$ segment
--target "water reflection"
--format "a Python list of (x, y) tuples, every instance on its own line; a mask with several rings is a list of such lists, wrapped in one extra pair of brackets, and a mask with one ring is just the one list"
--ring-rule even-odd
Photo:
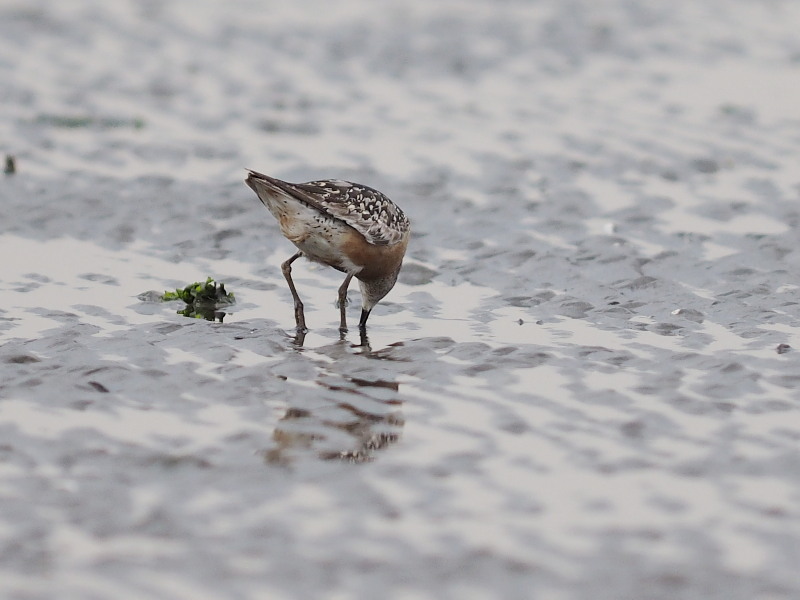
[[(372, 355), (372, 350), (370, 344), (368, 335), (365, 329), (359, 329), (359, 344), (352, 344), (351, 348), (362, 348), (362, 354), (370, 356)], [(293, 338), (293, 345), (298, 349), (304, 347), (305, 342), (308, 331), (307, 329), (297, 329)], [(340, 330), (339, 341), (346, 344), (347, 338), (347, 332), (341, 332)]]
[(204, 319), (208, 321), (215, 321), (222, 322), (227, 313), (213, 306), (187, 305), (182, 309), (175, 312), (181, 315), (190, 318)]
[(323, 460), (338, 460), (355, 463), (372, 461), (375, 453), (398, 441), (405, 422), (401, 410), (402, 402), (399, 396), (399, 384), (382, 371), (371, 376), (359, 369), (359, 376), (340, 372), (351, 368), (345, 361), (357, 358), (381, 358), (372, 352), (367, 332), (361, 330), (358, 343), (349, 343), (343, 333), (338, 341), (328, 346), (306, 351), (303, 346), (307, 335), (305, 331), (297, 331), (292, 341), (300, 357), (319, 351), (325, 359), (313, 361), (318, 368), (312, 394), (303, 394), (303, 386), (298, 386), (297, 392), (288, 401), (289, 405), (276, 425), (273, 435), (274, 446), (264, 453), (267, 463), (287, 465), (299, 454), (311, 454)]

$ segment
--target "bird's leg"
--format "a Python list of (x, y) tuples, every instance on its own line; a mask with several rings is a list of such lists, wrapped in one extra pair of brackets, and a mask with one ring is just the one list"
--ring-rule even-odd
[(288, 284), (293, 297), (294, 303), (296, 325), (298, 330), (307, 331), (304, 316), (304, 308), (291, 277), (291, 263), (302, 256), (302, 252), (298, 252), (281, 264), (281, 268), (282, 272)]
[(346, 315), (347, 293), (349, 285), (353, 276), (353, 273), (348, 273), (344, 281), (338, 291), (338, 303), (340, 310), (340, 333), (347, 333)]
[(366, 323), (371, 311), (367, 311), (362, 308), (361, 317), (359, 323), (359, 329), (364, 332), (366, 332)]

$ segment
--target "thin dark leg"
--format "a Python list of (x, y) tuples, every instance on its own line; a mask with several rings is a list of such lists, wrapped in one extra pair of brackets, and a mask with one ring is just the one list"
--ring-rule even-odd
[(302, 256), (302, 252), (297, 252), (281, 265), (282, 272), (288, 284), (293, 297), (294, 303), (296, 325), (298, 330), (307, 331), (304, 316), (304, 308), (291, 277), (291, 263)]
[(340, 310), (340, 333), (346, 333), (348, 329), (346, 322), (347, 291), (353, 275), (352, 273), (348, 273), (344, 281), (338, 291), (338, 302)]
[(361, 317), (359, 323), (359, 328), (363, 331), (367, 330), (366, 329), (366, 323), (371, 311), (367, 311), (363, 309), (362, 308)]

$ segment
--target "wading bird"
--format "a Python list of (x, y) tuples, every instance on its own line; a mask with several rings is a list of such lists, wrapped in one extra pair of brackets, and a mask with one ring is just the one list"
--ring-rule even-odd
[(410, 224), (403, 211), (381, 192), (364, 185), (338, 180), (322, 180), (296, 184), (287, 182), (250, 170), (246, 182), (278, 221), (282, 234), (300, 250), (283, 263), (281, 268), (293, 297), (297, 330), (306, 331), (303, 306), (291, 276), (291, 264), (300, 257), (330, 266), (346, 274), (344, 281), (338, 291), (338, 303), (340, 311), (340, 332), (347, 332), (345, 309), (347, 290), (352, 278), (358, 279), (362, 297), (362, 308), (359, 326), (363, 333), (372, 308), (395, 286), (410, 236)]

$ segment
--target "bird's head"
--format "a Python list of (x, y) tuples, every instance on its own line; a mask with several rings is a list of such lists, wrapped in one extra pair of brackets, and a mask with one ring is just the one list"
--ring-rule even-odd
[(399, 264), (397, 268), (388, 274), (379, 278), (358, 281), (362, 296), (362, 310), (361, 319), (359, 325), (363, 328), (371, 311), (377, 303), (389, 293), (394, 286), (397, 280), (401, 265)]

